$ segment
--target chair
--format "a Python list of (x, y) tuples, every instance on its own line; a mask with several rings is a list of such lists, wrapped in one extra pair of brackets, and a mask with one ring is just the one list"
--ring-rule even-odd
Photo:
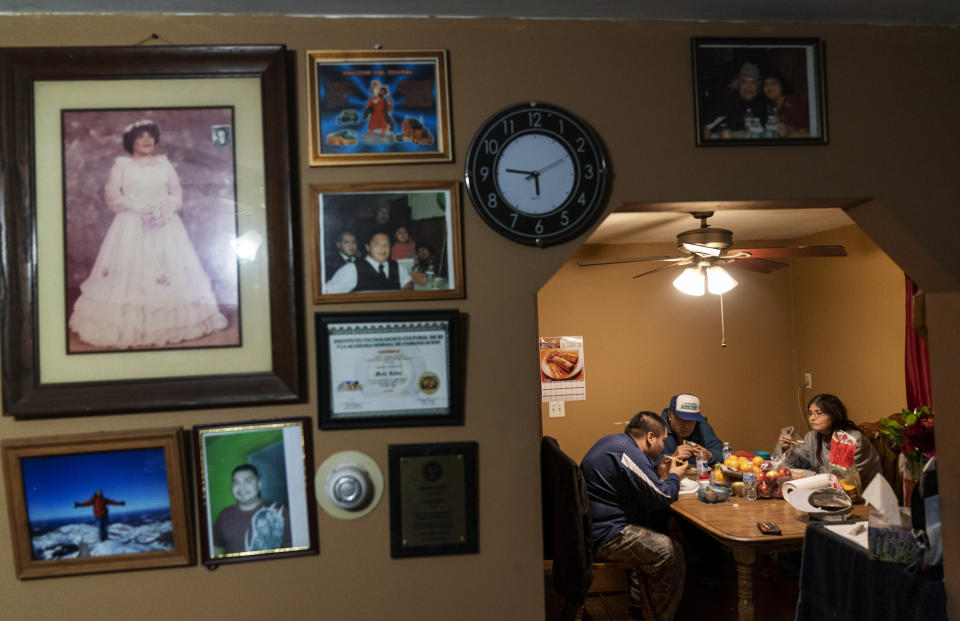
[[(573, 618), (582, 620), (587, 597), (598, 597), (608, 619), (614, 621), (618, 619), (607, 597), (624, 593), (629, 597), (631, 563), (614, 561), (594, 562), (589, 537), (591, 526), (586, 488), (579, 465), (561, 451), (555, 439), (544, 436), (541, 446), (542, 503), (545, 560), (544, 569), (553, 571), (554, 586), (568, 604), (565, 608), (573, 610)], [(641, 583), (641, 592), (645, 619), (653, 621), (652, 608), (645, 584)]]
[[(880, 423), (877, 421), (857, 424), (865, 437), (870, 442), (880, 458), (883, 476), (889, 482), (895, 493), (900, 504), (904, 504), (904, 479), (899, 467), (899, 455), (892, 450), (880, 432)], [(902, 421), (900, 413), (896, 413), (890, 417)]]

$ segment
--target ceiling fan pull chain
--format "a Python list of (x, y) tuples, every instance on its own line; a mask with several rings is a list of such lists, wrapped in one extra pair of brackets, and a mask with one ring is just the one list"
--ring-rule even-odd
[(719, 296), (720, 300), (721, 320), (721, 332), (722, 334), (721, 347), (724, 348), (726, 347), (725, 334), (724, 310), (723, 303), (723, 295), (722, 292)]

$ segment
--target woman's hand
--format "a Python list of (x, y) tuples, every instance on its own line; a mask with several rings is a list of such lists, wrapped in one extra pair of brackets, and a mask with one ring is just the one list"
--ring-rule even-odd
[(779, 436), (778, 443), (781, 449), (785, 450), (791, 447), (795, 442), (790, 435), (783, 434)]

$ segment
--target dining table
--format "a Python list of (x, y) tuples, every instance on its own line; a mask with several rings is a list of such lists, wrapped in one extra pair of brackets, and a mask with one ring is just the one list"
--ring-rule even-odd
[[(755, 617), (755, 572), (758, 558), (772, 553), (802, 550), (809, 517), (807, 513), (795, 509), (784, 500), (775, 498), (751, 500), (732, 496), (726, 502), (708, 503), (700, 501), (696, 493), (680, 495), (678, 499), (670, 505), (671, 512), (704, 532), (731, 550), (736, 563), (738, 591), (737, 613), (739, 621), (753, 621)], [(781, 534), (777, 535), (762, 534), (757, 525), (758, 522), (773, 522), (780, 528)], [(869, 509), (864, 505), (854, 505), (852, 517), (866, 517)]]

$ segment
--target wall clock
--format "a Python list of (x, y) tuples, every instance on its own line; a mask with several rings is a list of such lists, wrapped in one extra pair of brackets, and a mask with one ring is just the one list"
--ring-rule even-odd
[(468, 150), (465, 178), (471, 200), (480, 215), (496, 231), (514, 241), (531, 245), (544, 246), (568, 240), (585, 230), (603, 207), (608, 169), (605, 152), (599, 138), (584, 121), (559, 107), (543, 103), (529, 102), (508, 107), (490, 117), (474, 136)]

